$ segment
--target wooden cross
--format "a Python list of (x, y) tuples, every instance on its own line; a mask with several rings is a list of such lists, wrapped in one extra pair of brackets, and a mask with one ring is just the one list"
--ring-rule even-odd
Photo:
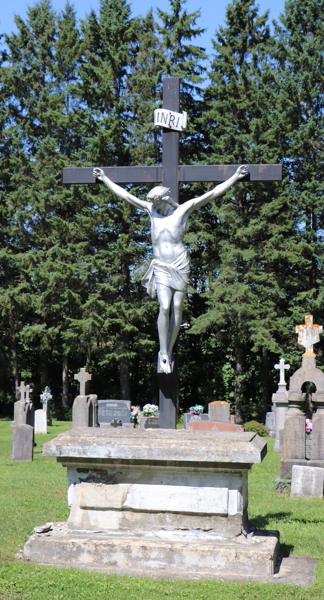
[[(178, 203), (179, 199), (179, 182), (222, 182), (229, 178), (236, 172), (238, 165), (179, 165), (179, 133), (165, 128), (163, 135), (163, 166), (100, 167), (113, 182), (120, 184), (161, 183), (170, 189), (173, 200)], [(160, 392), (160, 428), (175, 428), (178, 399), (178, 387), (177, 366), (175, 361), (174, 372), (170, 374), (158, 373)], [(282, 165), (268, 164), (254, 164), (248, 165), (249, 173), (246, 177), (246, 181), (278, 181), (282, 179)], [(180, 108), (180, 78), (170, 77), (163, 80), (163, 109), (179, 112)], [(99, 183), (93, 175), (93, 167), (80, 167), (76, 168), (63, 168), (63, 184), (80, 184)]]
[(86, 396), (85, 392), (86, 382), (92, 379), (92, 375), (88, 373), (87, 372), (85, 368), (81, 368), (79, 373), (78, 374), (74, 374), (74, 379), (79, 381), (80, 383), (80, 396)]
[(279, 385), (283, 385), (286, 386), (285, 377), (285, 370), (290, 369), (290, 365), (289, 364), (285, 364), (285, 362), (284, 358), (282, 358), (279, 360), (279, 364), (277, 364), (273, 367), (278, 370), (279, 370), (280, 376), (280, 378)]
[(313, 349), (313, 344), (320, 342), (320, 334), (323, 330), (323, 327), (319, 325), (313, 324), (313, 315), (305, 315), (305, 324), (296, 326), (296, 333), (298, 333), (298, 343), (304, 346), (306, 350), (305, 354), (314, 354)]
[(25, 381), (21, 381), (20, 386), (17, 386), (17, 391), (20, 392), (20, 401), (25, 401), (25, 396), (26, 388), (24, 382)]

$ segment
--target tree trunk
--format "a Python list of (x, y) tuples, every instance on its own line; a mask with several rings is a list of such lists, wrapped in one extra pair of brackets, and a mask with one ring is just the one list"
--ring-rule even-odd
[(41, 390), (43, 391), (46, 386), (48, 386), (48, 359), (47, 355), (43, 352), (41, 350), (40, 361), (40, 366), (41, 374), (40, 372), (41, 384)]
[(242, 406), (243, 402), (243, 379), (244, 369), (245, 349), (244, 344), (238, 341), (236, 351), (236, 373), (235, 388), (236, 408), (236, 413), (235, 411), (236, 418), (236, 422), (241, 425), (244, 422)]
[[(128, 357), (122, 356), (119, 363), (120, 387), (121, 399), (131, 400), (130, 370), (129, 361)], [(122, 354), (126, 354), (129, 349), (129, 337), (127, 332), (122, 332)]]
[(262, 345), (262, 384), (263, 382), (262, 389), (262, 414), (265, 420), (265, 413), (271, 409), (271, 392), (269, 370), (269, 356), (268, 349)]
[(62, 403), (64, 406), (68, 406), (69, 402), (68, 401), (68, 356), (64, 356), (66, 357), (63, 357), (62, 370), (62, 382), (63, 386), (62, 395)]
[(9, 312), (9, 318), (10, 334), (9, 332), (12, 361), (14, 378), (15, 382), (15, 396), (18, 400), (20, 398), (20, 394), (17, 390), (20, 384), (20, 376), (18, 360), (16, 336), (15, 333), (14, 319), (11, 309)]

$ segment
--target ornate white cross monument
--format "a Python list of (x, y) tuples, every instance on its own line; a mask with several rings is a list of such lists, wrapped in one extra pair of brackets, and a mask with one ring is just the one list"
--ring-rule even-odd
[(20, 393), (20, 401), (25, 401), (25, 397), (26, 387), (23, 380), (22, 382), (21, 380), (20, 386), (16, 388)]
[(85, 368), (81, 368), (79, 373), (78, 374), (74, 374), (74, 379), (79, 381), (80, 383), (80, 396), (85, 396), (85, 390), (86, 382), (92, 379), (92, 375), (88, 373), (87, 372)]
[(323, 330), (323, 327), (319, 325), (313, 324), (313, 315), (305, 315), (305, 324), (296, 326), (296, 333), (298, 333), (298, 343), (304, 346), (306, 351), (305, 354), (314, 354), (313, 349), (313, 344), (320, 342), (320, 334)]
[(285, 377), (285, 370), (287, 370), (291, 367), (290, 366), (289, 364), (285, 364), (285, 362), (284, 358), (282, 358), (279, 360), (279, 364), (277, 364), (273, 367), (278, 370), (279, 370), (280, 376), (280, 378), (279, 385), (283, 385), (286, 386)]

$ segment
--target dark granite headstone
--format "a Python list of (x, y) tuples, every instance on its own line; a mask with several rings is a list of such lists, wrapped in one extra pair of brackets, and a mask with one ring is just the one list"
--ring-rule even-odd
[(33, 433), (34, 429), (31, 425), (24, 424), (20, 425), (12, 425), (12, 461), (33, 461)]
[(123, 426), (132, 426), (133, 428), (133, 423), (131, 423), (131, 402), (126, 400), (101, 399), (97, 401), (98, 403), (98, 421), (100, 426), (106, 426), (111, 424), (115, 420), (120, 420)]

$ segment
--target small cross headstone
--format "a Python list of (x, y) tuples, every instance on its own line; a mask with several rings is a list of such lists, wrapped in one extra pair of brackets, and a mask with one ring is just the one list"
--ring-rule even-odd
[(284, 358), (282, 358), (279, 360), (279, 364), (277, 364), (273, 367), (278, 370), (279, 370), (280, 376), (279, 385), (283, 385), (286, 386), (285, 377), (285, 370), (291, 369), (289, 364), (285, 364), (285, 362)]
[(80, 396), (86, 396), (85, 392), (86, 382), (92, 379), (92, 375), (88, 373), (87, 372), (85, 368), (81, 368), (79, 373), (74, 375), (74, 379), (79, 381), (80, 383)]
[(26, 385), (25, 387), (24, 381), (21, 381), (20, 386), (17, 386), (17, 391), (20, 392), (20, 401), (24, 401), (25, 399)]
[(313, 344), (320, 342), (320, 335), (323, 331), (323, 327), (319, 325), (313, 324), (313, 315), (305, 315), (305, 323), (302, 325), (296, 325), (296, 333), (298, 333), (298, 343), (304, 346), (306, 351), (305, 354), (314, 354), (313, 349)]

